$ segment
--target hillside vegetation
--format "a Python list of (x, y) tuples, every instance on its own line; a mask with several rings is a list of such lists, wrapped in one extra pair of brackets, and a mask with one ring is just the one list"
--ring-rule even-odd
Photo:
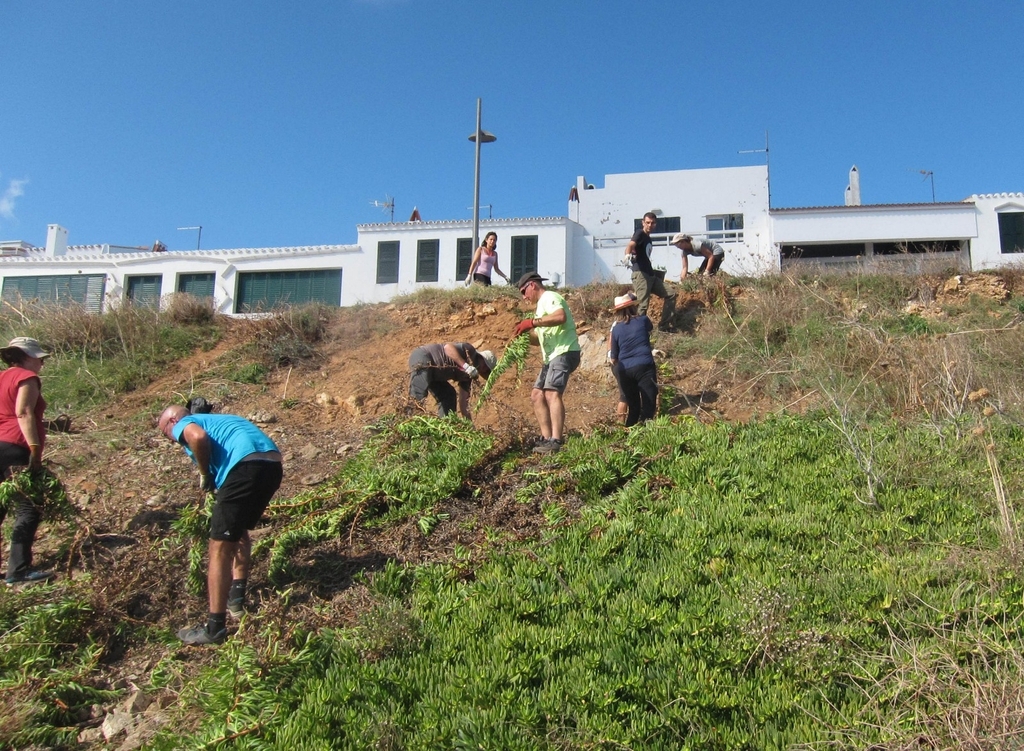
[[(669, 333), (658, 333), (661, 416), (627, 431), (614, 421), (615, 391), (601, 362), (615, 284), (565, 291), (585, 341), (585, 361), (566, 394), (569, 439), (561, 453), (541, 458), (528, 450), (536, 429), (528, 397), (538, 358), (504, 375), (468, 423), (407, 402), (405, 360), (413, 347), (431, 341), (471, 341), (502, 351), (525, 306), (509, 289), (439, 291), (357, 309), (299, 308), (249, 322), (220, 319), (198, 301), (178, 297), (164, 313), (130, 308), (101, 316), (26, 307), (3, 314), (0, 336), (35, 335), (56, 353), (42, 373), (49, 416), (70, 415), (71, 432), (51, 432), (47, 455), (73, 506), (69, 520), (55, 517), (40, 530), (37, 558), (62, 574), (52, 585), (0, 591), (0, 745), (15, 748), (114, 748), (575, 749), (1006, 748), (1024, 745), (1024, 592), (1018, 504), (1022, 492), (1024, 275), (790, 276), (684, 282)], [(182, 648), (175, 629), (204, 617), (205, 516), (185, 454), (156, 434), (154, 418), (164, 404), (197, 394), (259, 423), (285, 452), (286, 480), (256, 535), (253, 605), (224, 646)]]

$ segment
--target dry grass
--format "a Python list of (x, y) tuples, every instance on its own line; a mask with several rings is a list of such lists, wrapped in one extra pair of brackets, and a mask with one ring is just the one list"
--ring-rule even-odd
[(213, 298), (201, 298), (185, 293), (176, 293), (167, 297), (164, 312), (167, 317), (176, 324), (189, 325), (199, 325), (213, 323), (216, 313)]
[(241, 337), (252, 344), (262, 362), (269, 367), (285, 366), (313, 358), (317, 355), (316, 345), (323, 341), (337, 310), (318, 304), (279, 308), (272, 313), (243, 319), (239, 322)]
[[(871, 699), (858, 721), (893, 740), (884, 746), (891, 751), (907, 751), (924, 748), (940, 750), (1001, 751), (1024, 748), (1024, 654), (1019, 650), (1007, 650), (1005, 645), (1018, 641), (1021, 623), (1006, 623), (997, 639), (987, 634), (978, 621), (983, 615), (973, 612), (968, 622), (947, 627), (921, 625), (921, 636), (914, 638), (891, 632), (890, 672), (876, 678), (866, 689)], [(850, 738), (853, 747), (865, 747)]]

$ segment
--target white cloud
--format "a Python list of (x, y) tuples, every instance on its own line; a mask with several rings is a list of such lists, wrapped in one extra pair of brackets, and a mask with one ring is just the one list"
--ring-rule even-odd
[(15, 200), (24, 194), (23, 186), (29, 181), (13, 179), (9, 181), (7, 187), (0, 196), (0, 217), (10, 220), (14, 218)]

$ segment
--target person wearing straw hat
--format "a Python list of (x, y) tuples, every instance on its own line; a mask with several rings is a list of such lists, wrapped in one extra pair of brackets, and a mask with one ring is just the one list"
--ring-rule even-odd
[(569, 376), (578, 368), (581, 361), (581, 351), (573, 316), (564, 298), (556, 292), (545, 289), (543, 283), (547, 279), (534, 272), (526, 272), (519, 279), (517, 285), (524, 298), (536, 305), (535, 318), (521, 320), (513, 330), (516, 336), (526, 333), (536, 333), (542, 356), (542, 367), (531, 393), (531, 400), (541, 433), (541, 440), (533, 449), (533, 453), (546, 454), (558, 452), (564, 443), (565, 408), (562, 396), (567, 385)]
[(703, 260), (697, 272), (698, 275), (712, 276), (717, 273), (725, 257), (725, 251), (719, 244), (709, 240), (704, 240), (695, 245), (692, 237), (682, 233), (676, 233), (670, 243), (681, 250), (682, 266), (680, 280), (686, 279), (688, 272), (688, 255), (702, 256)]
[[(478, 351), (467, 342), (449, 342), (424, 345), (417, 348), (410, 354), (409, 367), (411, 374), (409, 391), (410, 397), (422, 403), (430, 392), (437, 402), (437, 415), (443, 417), (457, 410), (466, 419), (472, 419), (469, 403), (471, 385), (473, 380), (481, 376), (486, 379), (496, 365), (496, 356), (489, 350)], [(458, 396), (449, 381), (454, 381), (459, 387)]]
[[(618, 393), (618, 400), (616, 406), (616, 420), (620, 423), (624, 423), (628, 415), (628, 406), (626, 398), (622, 390), (619, 380), (618, 368), (615, 367), (612, 361), (611, 348), (611, 340), (612, 332), (619, 322), (617, 319), (612, 322), (609, 332), (608, 343), (607, 360), (617, 387)], [(627, 294), (635, 300), (635, 295)]]
[(627, 403), (626, 427), (654, 418), (657, 408), (657, 372), (649, 336), (653, 326), (649, 318), (637, 311), (636, 300), (631, 294), (615, 297), (613, 308), (617, 321), (611, 333), (611, 347), (609, 355), (613, 367), (616, 371), (621, 391)]
[[(43, 350), (37, 340), (27, 337), (16, 337), (5, 347), (0, 350), (0, 358), (8, 367), (0, 375), (0, 473), (4, 479), (10, 477), (14, 467), (28, 467), (29, 472), (39, 472), (42, 468), (42, 459), (46, 436), (45, 424), (43, 418), (46, 402), (41, 393), (40, 371), (49, 353)], [(32, 547), (42, 514), (34, 499), (26, 495), (19, 495), (14, 504), (14, 521), (5, 579), (9, 587), (42, 582), (54, 577), (53, 571), (32, 570)], [(0, 524), (4, 518), (7, 509), (0, 507)]]

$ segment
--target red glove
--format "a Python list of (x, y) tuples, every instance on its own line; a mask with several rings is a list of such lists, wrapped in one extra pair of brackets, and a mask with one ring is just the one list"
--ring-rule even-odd
[(522, 334), (534, 328), (535, 326), (534, 319), (524, 319), (517, 324), (514, 331), (517, 336)]

